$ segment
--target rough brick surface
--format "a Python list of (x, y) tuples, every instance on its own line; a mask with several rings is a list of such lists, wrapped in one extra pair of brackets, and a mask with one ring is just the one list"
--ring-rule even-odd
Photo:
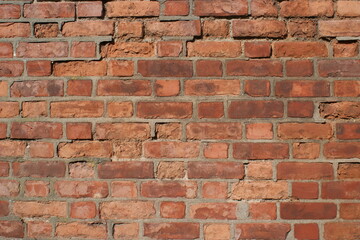
[(360, 1), (352, 0), (135, 0), (62, 0), (2, 0), (0, 7), (0, 239), (49, 239), (196, 240), (240, 240), (244, 239), (285, 240), (359, 240), (360, 220), (360, 91)]

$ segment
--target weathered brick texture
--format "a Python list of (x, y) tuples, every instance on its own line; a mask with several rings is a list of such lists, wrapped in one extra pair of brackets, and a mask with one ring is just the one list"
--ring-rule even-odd
[(360, 240), (360, 57), (360, 0), (62, 0), (0, 0), (0, 239), (42, 239), (201, 240)]

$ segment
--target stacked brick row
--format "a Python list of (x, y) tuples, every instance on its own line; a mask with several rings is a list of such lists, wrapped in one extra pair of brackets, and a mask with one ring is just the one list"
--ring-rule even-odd
[(360, 67), (359, 48), (360, 26), (360, 1), (342, 0), (183, 0), (137, 1), (61, 1), (3, 0), (0, 6), (0, 237), (7, 239), (190, 239), (221, 240), (245, 239), (304, 240), (355, 240), (360, 238), (360, 101)]

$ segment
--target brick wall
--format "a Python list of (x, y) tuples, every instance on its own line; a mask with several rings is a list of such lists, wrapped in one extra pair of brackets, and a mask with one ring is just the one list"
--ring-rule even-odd
[(360, 240), (360, 101), (360, 65), (358, 39), (360, 35), (360, 1), (329, 0), (206, 0), (101, 1), (1, 0), (0, 8), (0, 238), (49, 239), (195, 239), (218, 240), (258, 239), (287, 240)]

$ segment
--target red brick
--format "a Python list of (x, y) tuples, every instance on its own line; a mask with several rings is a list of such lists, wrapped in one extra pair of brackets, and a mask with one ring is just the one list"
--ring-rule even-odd
[(234, 143), (233, 146), (233, 154), (235, 159), (247, 159), (251, 160), (262, 159), (287, 159), (289, 156), (289, 148), (288, 144), (284, 143)]
[(276, 204), (271, 202), (255, 202), (253, 203), (249, 203), (249, 215), (251, 219), (260, 220), (275, 220), (277, 215), (276, 211), (277, 209)]
[(59, 157), (64, 158), (70, 158), (89, 157), (104, 158), (108, 158), (111, 156), (112, 152), (112, 147), (111, 143), (103, 141), (77, 141), (79, 142), (64, 143), (60, 143), (58, 146), (58, 153)]
[(282, 199), (288, 197), (288, 185), (286, 181), (279, 181), (275, 182), (271, 181), (240, 181), (239, 183), (233, 184), (232, 188), (231, 199), (237, 200), (244, 199)]
[(57, 23), (37, 23), (39, 24), (34, 24), (34, 34), (36, 38), (50, 38), (57, 37), (59, 33), (59, 27)]
[(158, 239), (195, 239), (199, 238), (200, 234), (200, 227), (199, 223), (177, 222), (168, 222), (164, 223), (145, 223), (144, 226), (144, 236), (146, 237)]
[(284, 240), (288, 237), (287, 236), (291, 229), (291, 225), (290, 224), (282, 223), (241, 223), (243, 224), (238, 224), (236, 225), (235, 234), (238, 238), (238, 240), (247, 239), (271, 239)]
[(331, 138), (333, 134), (331, 125), (327, 123), (280, 123), (278, 126), (278, 137), (281, 139), (329, 139)]
[(318, 183), (314, 182), (293, 182), (292, 185), (292, 197), (299, 199), (317, 199), (319, 195), (319, 190)]
[(169, 0), (171, 1), (166, 1), (165, 4), (164, 15), (167, 16), (185, 16), (189, 14), (189, 2), (186, 0)]
[(358, 203), (341, 203), (340, 206), (340, 217), (343, 219), (360, 219), (360, 204)]
[(230, 240), (230, 234), (231, 236), (230, 230), (230, 226), (229, 224), (215, 223), (207, 223), (205, 224), (204, 225), (204, 234), (205, 240)]
[(134, 63), (131, 61), (125, 61), (119, 60), (121, 61), (109, 61), (108, 66), (108, 75), (113, 76), (133, 76), (134, 72)]
[(0, 156), (3, 157), (20, 157), (24, 156), (25, 152), (26, 144), (25, 142), (17, 141), (0, 141)]
[[(3, 42), (1, 43), (0, 44), (0, 57), (3, 58), (12, 58), (13, 56), (13, 47), (12, 43), (7, 42)], [(2, 15), (1, 12), (1, 7), (6, 5), (0, 5), (0, 15)]]
[(251, 3), (251, 15), (255, 17), (274, 17), (278, 15), (278, 10), (276, 6), (274, 1), (270, 0), (252, 0)]
[(105, 179), (122, 178), (140, 178), (138, 179), (147, 178), (152, 178), (154, 177), (153, 168), (153, 163), (151, 162), (147, 162), (126, 161), (122, 162), (108, 162), (98, 165), (98, 172), (99, 178)]
[(242, 127), (241, 123), (231, 123), (223, 122), (225, 123), (211, 122), (207, 122), (197, 123), (193, 122), (186, 125), (186, 131), (187, 139), (195, 140), (214, 139), (242, 139)]
[(151, 2), (133, 1), (129, 2), (123, 1), (121, 2), (109, 2), (105, 4), (106, 10), (106, 15), (109, 17), (136, 17), (155, 16), (159, 16), (160, 12), (160, 4), (157, 2)]
[(344, 182), (338, 181), (340, 182), (326, 182), (322, 183), (322, 191), (321, 189), (323, 199), (360, 199), (360, 182), (356, 181), (342, 181)]
[(300, 38), (313, 38), (317, 33), (317, 22), (313, 20), (295, 19), (289, 21), (287, 27), (288, 25), (288, 33), (291, 37)]
[(64, 92), (64, 84), (62, 80), (40, 80), (36, 81), (30, 81), (14, 82), (11, 87), (11, 96), (14, 97), (38, 97), (59, 96), (63, 96)]
[(203, 23), (202, 28), (204, 38), (205, 37), (227, 37), (229, 34), (229, 25), (230, 27), (229, 21), (222, 19), (217, 19), (215, 20), (205, 20), (201, 23)]
[(360, 32), (360, 21), (358, 20), (349, 20), (343, 19), (345, 20), (320, 20), (318, 24), (319, 32), (319, 36), (322, 37), (351, 37), (355, 37), (359, 36)]
[(75, 16), (75, 3), (67, 3), (64, 2), (60, 3), (39, 3), (25, 4), (24, 7), (24, 17), (27, 18), (74, 18)]
[(249, 139), (272, 139), (273, 137), (273, 127), (271, 123), (248, 123), (250, 124), (246, 124), (246, 138)]
[(338, 42), (334, 42), (333, 45), (333, 53), (334, 57), (354, 57), (358, 56), (359, 52), (359, 46), (357, 42), (344, 42), (346, 43)]
[(3, 118), (8, 118), (15, 117), (19, 115), (19, 103), (17, 102), (0, 102), (0, 117)]
[(132, 116), (134, 112), (133, 107), (133, 103), (131, 102), (109, 102), (107, 106), (108, 116), (114, 118), (123, 118), (130, 117)]
[(271, 43), (269, 42), (262, 42), (258, 41), (256, 42), (245, 42), (244, 47), (245, 45), (245, 56), (251, 58), (267, 58), (271, 56)]
[(296, 239), (301, 240), (318, 240), (319, 238), (319, 228), (317, 224), (315, 223), (306, 223), (304, 224), (295, 224), (294, 227), (294, 234)]
[(0, 23), (0, 37), (3, 38), (26, 37), (29, 37), (30, 35), (30, 24), (28, 23), (12, 23), (8, 22), (10, 23)]
[(29, 61), (26, 63), (26, 67), (28, 76), (50, 76), (51, 74), (51, 61)]
[(92, 61), (88, 62), (76, 61), (70, 61), (68, 62), (62, 62), (54, 63), (53, 67), (53, 71), (55, 76), (70, 76), (68, 77), (77, 76), (105, 76), (106, 74), (106, 70), (107, 66), (105, 61)]
[(356, 163), (339, 163), (337, 171), (338, 179), (360, 179), (360, 164), (355, 162)]
[(177, 119), (181, 119), (190, 118), (192, 115), (192, 103), (190, 102), (139, 102), (137, 106), (137, 116), (141, 118), (151, 119), (155, 118)]
[(139, 223), (123, 223), (119, 224), (115, 224), (114, 227), (114, 238), (117, 239), (137, 239), (139, 235)]
[(276, 20), (255, 20), (241, 19), (237, 19), (232, 21), (233, 23), (232, 27), (233, 31), (233, 37), (244, 37), (267, 38), (283, 38), (287, 35), (287, 31), (285, 22)]
[(337, 212), (337, 208), (336, 204), (332, 203), (310, 202), (302, 203), (304, 202), (284, 202), (280, 204), (280, 215), (282, 219), (332, 219), (336, 217)]
[(336, 11), (338, 16), (349, 17), (356, 17), (360, 16), (360, 3), (356, 1), (342, 1), (342, 0), (337, 2), (337, 9)]
[[(21, 61), (0, 61), (0, 77), (18, 77), (22, 75), (24, 70), (24, 63)], [(1, 22), (0, 24), (0, 33), (1, 31)]]
[(333, 2), (330, 0), (318, 0), (314, 1), (306, 0), (294, 0), (292, 1), (285, 1), (280, 3), (280, 15), (284, 17), (332, 17), (334, 14), (334, 9)]
[(277, 101), (232, 101), (229, 106), (228, 110), (229, 114), (229, 118), (233, 119), (252, 118), (279, 118), (283, 117), (283, 102)]
[(106, 182), (84, 181), (57, 181), (54, 185), (55, 192), (60, 196), (62, 197), (79, 198), (87, 198), (85, 197), (94, 198), (103, 198), (107, 197), (109, 193), (108, 189), (108, 185)]
[(161, 202), (160, 207), (160, 214), (162, 218), (173, 218), (180, 219), (185, 217), (185, 211), (186, 207), (184, 203), (185, 202)]
[(287, 109), (287, 113), (288, 117), (301, 118), (312, 118), (314, 113), (314, 106), (313, 102), (309, 101), (289, 101), (288, 104)]
[(356, 77), (360, 76), (360, 69), (359, 65), (360, 61), (356, 60), (323, 60), (318, 62), (319, 68), (319, 72), (320, 76), (325, 77)]
[(227, 62), (226, 69), (227, 75), (232, 76), (248, 76), (263, 77), (268, 76), (279, 77), (283, 76), (282, 70), (283, 68), (281, 62), (280, 62), (276, 60), (232, 60)]
[(147, 96), (151, 95), (151, 86), (150, 81), (146, 80), (99, 80), (98, 82), (97, 91), (97, 95), (102, 96)]
[(334, 95), (338, 97), (359, 97), (360, 95), (360, 81), (347, 81), (344, 80), (340, 81), (334, 81)]
[(1, 97), (5, 97), (8, 96), (8, 82), (6, 81), (0, 81), (0, 95)]
[(69, 176), (72, 178), (92, 178), (94, 175), (94, 164), (90, 162), (89, 163), (85, 162), (71, 162), (73, 163), (69, 163)]
[(124, 140), (125, 139), (144, 140), (148, 139), (150, 136), (150, 127), (148, 123), (136, 123), (125, 122), (121, 123), (97, 123), (96, 126), (96, 139), (102, 139), (100, 140), (109, 139), (120, 139)]
[(0, 15), (2, 19), (16, 19), (20, 18), (21, 14), (21, 5), (9, 4), (4, 4), (0, 6)]
[(67, 94), (70, 96), (91, 96), (92, 88), (92, 81), (90, 80), (68, 80), (67, 85)]
[(253, 97), (265, 97), (270, 95), (271, 91), (271, 86), (270, 81), (266, 80), (245, 80), (245, 90), (244, 88), (245, 93)]
[(176, 198), (180, 197), (185, 198), (195, 198), (197, 194), (196, 195), (197, 190), (197, 186), (196, 182), (188, 181), (146, 181), (148, 182), (143, 182), (141, 185), (141, 194), (143, 197), (152, 198), (164, 198), (162, 197), (171, 198)]
[(68, 55), (68, 43), (66, 42), (52, 42), (36, 43), (20, 42), (16, 50), (16, 56), (22, 58), (56, 58), (67, 57)]
[(11, 138), (18, 139), (38, 139), (45, 138), (58, 139), (62, 137), (62, 124), (60, 123), (46, 122), (13, 122), (11, 128)]
[(107, 237), (107, 230), (106, 225), (101, 223), (97, 224), (82, 222), (71, 222), (67, 223), (58, 223), (56, 227), (55, 236), (59, 238), (78, 238), (99, 239), (103, 239)]
[(197, 76), (206, 77), (214, 76), (215, 77), (221, 77), (223, 73), (222, 68), (222, 62), (217, 60), (200, 60), (196, 61), (196, 74)]
[(11, 197), (15, 197), (19, 195), (19, 190), (20, 192), (19, 186), (19, 182), (15, 180), (0, 180), (0, 186), (1, 184), (0, 193), (0, 197), (7, 197), (7, 198)]
[(210, 0), (212, 1), (204, 0), (196, 0), (195, 3), (194, 14), (197, 16), (243, 16), (247, 15), (248, 9), (248, 5), (246, 0), (227, 0), (223, 1), (219, 0)]
[(313, 180), (330, 179), (334, 179), (333, 172), (333, 167), (331, 163), (311, 163), (289, 162), (282, 162), (277, 165), (277, 175), (278, 179), (285, 179), (308, 180)]
[(4, 177), (9, 176), (9, 163), (7, 162), (0, 162), (0, 177)]
[(330, 86), (329, 82), (325, 81), (311, 81), (307, 80), (305, 81), (287, 80), (283, 80), (285, 81), (280, 81), (276, 83), (276, 95), (280, 97), (325, 97), (330, 96)]
[(293, 157), (297, 159), (315, 159), (319, 157), (320, 151), (320, 144), (318, 143), (312, 143), (301, 142), (297, 143), (293, 143), (292, 147), (293, 149)]
[(196, 219), (206, 219), (233, 220), (237, 219), (236, 214), (236, 203), (198, 203), (196, 204), (192, 204), (190, 207), (190, 214), (191, 218)]
[(116, 43), (104, 45), (101, 49), (101, 53), (103, 57), (114, 57), (118, 58), (133, 57), (150, 57), (155, 55), (154, 43), (144, 42), (114, 42)]
[(101, 219), (147, 219), (155, 217), (155, 212), (154, 203), (149, 201), (115, 201), (111, 202), (102, 202), (100, 205), (100, 213)]
[(342, 159), (359, 158), (360, 156), (360, 143), (358, 142), (329, 142), (324, 145), (324, 156), (329, 159)]
[(152, 36), (164, 37), (165, 36), (200, 36), (201, 34), (201, 29), (200, 22), (199, 20), (196, 20), (192, 21), (171, 21), (167, 22), (151, 21), (146, 23), (145, 26), (145, 31), (147, 35)]
[(64, 162), (56, 161), (26, 161), (24, 162), (15, 162), (12, 164), (13, 168), (13, 175), (17, 177), (40, 177), (44, 178), (49, 177), (64, 177), (65, 175), (65, 169), (66, 167)]
[(51, 238), (52, 232), (52, 224), (48, 222), (34, 221), (29, 221), (31, 222), (27, 222), (27, 231), (28, 237), (35, 238)]
[[(183, 49), (183, 45), (181, 41), (161, 41), (157, 43), (157, 55), (160, 57), (178, 57), (181, 53)], [(170, 2), (168, 1), (164, 3), (171, 3), (184, 2), (182, 1), (175, 0)]]
[(112, 197), (129, 198), (136, 198), (137, 196), (137, 186), (135, 182), (129, 181), (113, 181), (111, 184), (111, 195)]
[(203, 79), (201, 80), (189, 80), (185, 81), (185, 95), (211, 96), (218, 95), (239, 95), (240, 93), (240, 81), (238, 80), (233, 80), (217, 79), (211, 80)]
[(198, 157), (200, 149), (199, 148), (199, 143), (197, 142), (181, 142), (169, 141), (167, 142), (146, 142), (144, 143), (144, 147), (145, 157), (152, 158), (194, 158)]
[(232, 162), (188, 162), (188, 177), (191, 179), (242, 179), (244, 176), (244, 167), (242, 163)]
[(54, 148), (53, 143), (47, 142), (32, 142), (29, 144), (30, 150), (30, 156), (33, 158), (52, 158), (54, 155)]
[(273, 175), (273, 166), (271, 162), (269, 161), (254, 161), (247, 164), (247, 172), (246, 174), (248, 178), (253, 179), (272, 179)]
[(102, 101), (64, 101), (62, 102), (52, 102), (51, 105), (51, 117), (68, 118), (94, 117), (100, 117), (103, 115), (104, 109), (104, 105)]
[(168, 139), (179, 140), (181, 137), (181, 129), (182, 127), (180, 123), (159, 123), (155, 125), (156, 129), (155, 131), (157, 139)]
[(183, 60), (149, 60), (147, 61), (143, 60), (139, 60), (138, 63), (138, 71), (142, 76), (147, 77), (191, 77), (193, 74), (193, 70), (192, 63), (191, 61)]
[(177, 96), (180, 92), (180, 84), (179, 80), (156, 80), (155, 83), (155, 87), (154, 85), (156, 95), (159, 96), (164, 97), (173, 96)]
[(223, 159), (228, 158), (228, 153), (229, 145), (226, 143), (208, 143), (204, 148), (204, 155), (206, 158), (215, 159)]
[(67, 209), (67, 203), (65, 202), (51, 201), (53, 202), (46, 202), (26, 201), (17, 201), (13, 203), (13, 211), (16, 216), (23, 217), (44, 217), (48, 218), (53, 217), (66, 217), (67, 213), (66, 211)]
[(339, 102), (326, 102), (320, 103), (319, 109), (320, 113), (320, 116), (326, 119), (346, 119), (359, 118), (360, 116), (359, 102), (354, 102), (343, 101)]
[(121, 38), (128, 39), (135, 38), (139, 38), (143, 37), (143, 23), (141, 22), (135, 22), (137, 21), (130, 22), (120, 21), (122, 22), (118, 22), (117, 32), (117, 36), (118, 36)]
[(66, 135), (68, 139), (91, 139), (92, 137), (92, 124), (88, 122), (83, 122), (85, 123), (67, 123), (66, 126)]
[(162, 161), (164, 162), (159, 162), (156, 173), (156, 177), (159, 179), (175, 179), (184, 178), (185, 176), (185, 166), (184, 162), (182, 162), (176, 161), (178, 162), (171, 161), (165, 162), (167, 161)]
[(49, 192), (49, 184), (48, 182), (38, 181), (26, 181), (25, 184), (25, 196), (30, 197), (44, 197), (48, 196)]
[(328, 50), (324, 42), (275, 42), (274, 45), (274, 56), (279, 58), (280, 57), (292, 57), (297, 58), (318, 57), (327, 57), (328, 55)]
[(344, 239), (355, 240), (359, 238), (360, 227), (359, 222), (328, 222), (330, 223), (325, 223), (324, 228), (324, 238), (328, 240), (342, 240)]
[(204, 182), (202, 186), (202, 196), (203, 198), (214, 199), (226, 199), (228, 194), (228, 184), (225, 182)]
[(220, 118), (224, 116), (224, 106), (222, 102), (202, 102), (198, 104), (198, 116), (200, 119), (205, 118)]
[(96, 56), (96, 43), (94, 42), (73, 42), (71, 46), (71, 57), (80, 58), (92, 58)]
[(113, 35), (114, 31), (114, 21), (94, 20), (92, 21), (83, 21), (69, 22), (65, 22), (62, 28), (62, 35), (66, 37), (88, 36), (108, 36)]
[(352, 139), (360, 139), (360, 125), (356, 123), (337, 123), (336, 126), (336, 137), (339, 139), (347, 140)]
[(3, 139), (7, 137), (7, 124), (5, 123), (0, 123), (0, 139)]
[(77, 17), (101, 17), (102, 15), (103, 8), (102, 4), (104, 4), (100, 1), (97, 1), (93, 2), (78, 2), (77, 5)]
[(114, 160), (120, 158), (129, 158), (133, 159), (136, 158), (140, 158), (142, 154), (142, 143), (139, 141), (133, 140), (135, 141), (120, 141), (114, 142), (113, 147), (114, 150), (113, 157)]
[(0, 222), (0, 236), (4, 237), (15, 238), (23, 238), (24, 236), (24, 227), (22, 222), (20, 221), (9, 221), (3, 220), (1, 221)]
[(187, 50), (188, 56), (193, 57), (210, 57), (223, 58), (221, 57), (232, 58), (237, 57), (241, 55), (241, 42), (239, 41), (231, 41), (233, 42), (225, 41), (222, 42), (218, 41), (196, 41), (194, 42), (188, 42), (187, 45)]

